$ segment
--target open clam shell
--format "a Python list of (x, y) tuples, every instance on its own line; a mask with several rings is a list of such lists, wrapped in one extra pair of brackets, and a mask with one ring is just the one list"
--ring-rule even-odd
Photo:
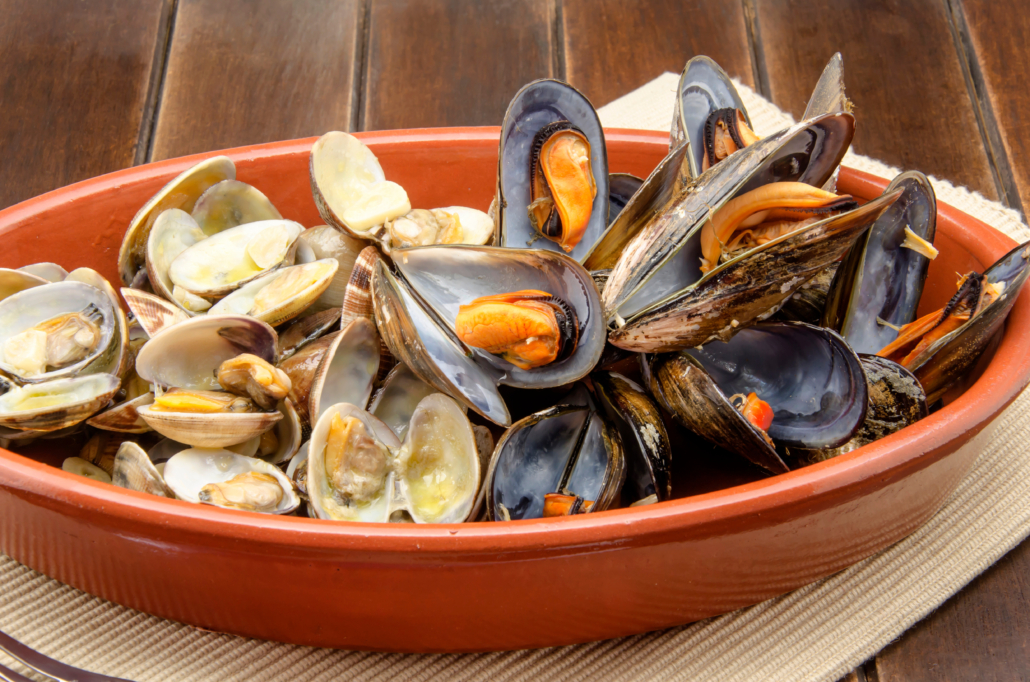
[(115, 316), (116, 329), (108, 349), (90, 366), (92, 371), (114, 374), (125, 380), (134, 362), (130, 339), (129, 323), (125, 314), (121, 308), (117, 293), (108, 281), (96, 271), (90, 268), (82, 267), (74, 270), (65, 277), (66, 282), (81, 282), (94, 287), (105, 293), (112, 304)]
[(885, 437), (928, 416), (926, 396), (921, 385), (914, 375), (902, 366), (892, 361), (872, 355), (860, 355), (868, 386), (868, 407), (865, 419), (853, 437), (841, 446), (817, 450), (787, 448), (788, 460), (803, 465), (825, 460), (856, 449)]
[(933, 404), (974, 365), (995, 334), (1002, 326), (1030, 273), (1030, 241), (1014, 248), (983, 273), (990, 284), (1003, 284), (1004, 288), (1000, 296), (956, 330), (938, 340), (923, 353), (921, 362), (910, 368), (925, 390), (928, 404)]
[(5, 268), (0, 268), (0, 301), (14, 294), (29, 288), (40, 286), (50, 283), (50, 281), (43, 277), (21, 269), (16, 270)]
[(327, 225), (323, 225), (306, 229), (299, 237), (299, 244), (309, 246), (313, 260), (335, 258), (339, 265), (331, 284), (308, 310), (313, 313), (327, 309), (338, 308), (342, 305), (344, 294), (355, 260), (362, 249), (367, 246), (368, 242), (353, 237)]
[[(672, 196), (656, 212), (654, 203), (633, 199), (611, 227), (604, 241), (605, 253), (613, 252), (617, 244), (623, 244), (602, 299), (606, 317), (619, 316), (628, 321), (645, 309), (671, 297), (700, 280), (700, 232), (708, 217), (730, 199), (772, 182), (800, 182), (820, 187), (839, 164), (854, 134), (854, 119), (849, 113), (824, 116), (798, 124), (738, 151)], [(638, 195), (660, 197), (669, 194), (648, 186), (651, 182), (668, 185), (667, 175), (651, 175)], [(605, 266), (592, 260), (587, 265), (593, 269)], [(666, 173), (673, 172), (674, 163)]]
[(55, 431), (80, 423), (97, 412), (109, 403), (120, 387), (119, 377), (108, 374), (92, 374), (73, 378), (63, 378), (12, 388), (0, 396), (0, 425), (21, 430), (31, 430), (44, 432)]
[(291, 380), (291, 389), (289, 393), (289, 397), (304, 424), (313, 424), (308, 415), (308, 408), (311, 389), (318, 370), (328, 350), (335, 344), (340, 332), (335, 332), (319, 338), (307, 344), (278, 365), (279, 369), (283, 370)]
[(192, 294), (202, 297), (220, 297), (282, 265), (290, 263), (295, 252), (294, 243), (304, 228), (300, 224), (287, 220), (269, 220), (241, 225), (223, 231), (195, 243), (178, 254), (168, 267), (168, 276), (172, 283)]
[(116, 306), (106, 292), (84, 282), (68, 281), (26, 289), (0, 301), (0, 348), (4, 348), (9, 339), (43, 322), (68, 313), (78, 313), (94, 305), (101, 318), (99, 325), (99, 338), (95, 340), (91, 350), (81, 359), (58, 369), (36, 373), (30, 373), (4, 359), (0, 360), (0, 370), (21, 382), (38, 382), (106, 370), (116, 373), (122, 337), (119, 316)]
[(896, 339), (899, 333), (896, 328), (914, 321), (930, 261), (926, 255), (907, 247), (906, 231), (910, 231), (930, 244), (934, 241), (937, 211), (934, 191), (925, 175), (915, 170), (901, 174), (892, 181), (885, 192), (901, 189), (903, 193), (876, 221), (848, 254), (838, 269), (828, 293), (822, 324), (839, 332), (857, 353), (876, 353)]
[(391, 370), (370, 403), (368, 411), (388, 425), (400, 439), (404, 438), (414, 411), (423, 398), (438, 391), (420, 379), (407, 365), (400, 363)]
[[(392, 430), (373, 416), (349, 404), (333, 405), (325, 411), (313, 430), (308, 450), (307, 487), (311, 508), (319, 518), (386, 522), (397, 512), (407, 512), (416, 523), (454, 523), (466, 520), (472, 511), (481, 475), (474, 434), (465, 414), (454, 400), (439, 393), (423, 398), (414, 412), (404, 442), (397, 439)], [(381, 483), (358, 503), (333, 487), (333, 475), (328, 472), (326, 455), (333, 417), (355, 417), (362, 423), (367, 434), (374, 437), (388, 452), (381, 474)], [(345, 456), (341, 465), (348, 466), (353, 460)]]
[(120, 248), (118, 262), (121, 279), (125, 286), (131, 286), (138, 272), (145, 266), (145, 251), (152, 226), (162, 212), (174, 207), (187, 212), (192, 211), (201, 195), (211, 186), (225, 179), (235, 179), (236, 171), (232, 160), (224, 156), (217, 156), (203, 161), (180, 174), (161, 189), (139, 210), (129, 225)]
[(55, 263), (49, 262), (41, 262), (20, 267), (16, 271), (24, 272), (43, 279), (49, 282), (59, 282), (64, 280), (68, 273), (63, 267)]
[(210, 484), (224, 484), (241, 475), (249, 473), (258, 473), (273, 477), (281, 489), (282, 495), (277, 505), (265, 513), (288, 514), (296, 510), (300, 503), (300, 499), (292, 483), (280, 469), (262, 460), (237, 454), (224, 449), (206, 448), (191, 448), (178, 453), (170, 458), (165, 465), (163, 477), (166, 483), (180, 499), (201, 504), (204, 487)]
[(154, 400), (153, 393), (148, 392), (131, 400), (127, 400), (116, 405), (103, 412), (99, 413), (87, 420), (88, 425), (101, 430), (124, 433), (137, 434), (148, 432), (152, 429), (139, 415), (136, 409), (152, 404)]
[[(589, 273), (567, 256), (551, 251), (462, 246), (437, 246), (398, 250), (394, 262), (401, 277), (397, 276), (381, 261), (373, 275), (373, 295), (377, 325), (393, 355), (408, 365), (420, 378), (489, 419), (503, 425), (510, 423), (508, 411), (496, 387), (500, 384), (524, 388), (545, 388), (570, 383), (582, 378), (596, 365), (605, 344), (598, 293)], [(521, 369), (484, 350), (466, 347), (456, 336), (453, 325), (461, 306), (479, 297), (529, 289), (544, 291), (564, 301), (574, 312), (579, 324), (579, 343), (568, 357), (534, 369)]]
[(687, 155), (691, 176), (696, 177), (700, 175), (704, 153), (704, 126), (710, 114), (720, 109), (733, 108), (742, 112), (748, 125), (752, 126), (745, 107), (731, 80), (722, 68), (713, 59), (702, 55), (689, 60), (682, 71), (678, 85), (670, 137), (670, 152), (685, 143), (690, 144)]
[(355, 238), (364, 239), (374, 238), (370, 230), (394, 218), (402, 216), (412, 209), (404, 188), (396, 183), (387, 181), (379, 162), (371, 150), (355, 137), (344, 132), (334, 131), (321, 136), (312, 146), (309, 168), (312, 191), (320, 215), (327, 224)]
[(187, 297), (183, 302), (174, 297), (175, 285), (170, 278), (169, 271), (172, 262), (184, 251), (207, 237), (195, 220), (187, 213), (178, 209), (169, 209), (160, 214), (151, 228), (145, 251), (145, 266), (151, 286), (156, 293), (191, 316), (210, 307), (210, 301), (196, 297)]
[(131, 442), (123, 442), (120, 446), (115, 457), (112, 481), (114, 485), (128, 489), (169, 498), (175, 499), (175, 494), (158, 471), (149, 456), (138, 444)]
[(609, 343), (625, 350), (640, 352), (665, 352), (698, 346), (714, 339), (727, 340), (741, 329), (770, 315), (803, 284), (846, 253), (851, 246), (898, 197), (899, 189), (850, 211), (806, 226), (756, 247), (717, 267), (683, 290), (656, 304), (638, 312), (624, 325), (609, 333)]
[(625, 459), (619, 432), (607, 425), (600, 414), (588, 406), (559, 405), (534, 414), (512, 425), (497, 443), (486, 479), (486, 517), (493, 521), (539, 518), (544, 514), (545, 495), (552, 493), (575, 495), (593, 503), (588, 511), (598, 511), (608, 508), (616, 497), (625, 479)]
[(307, 344), (319, 338), (337, 327), (341, 316), (341, 309), (337, 307), (321, 311), (301, 318), (286, 328), (279, 337), (279, 353), (280, 361), (285, 360)]
[(349, 403), (363, 409), (368, 403), (377, 374), (380, 356), (380, 343), (375, 324), (366, 318), (356, 318), (333, 340), (315, 373), (311, 386), (308, 402), (308, 412), (310, 423), (315, 424), (329, 406), (340, 403)]
[(148, 337), (152, 338), (162, 331), (174, 325), (189, 319), (189, 314), (185, 311), (162, 298), (145, 292), (130, 288), (122, 288), (121, 293), (135, 320)]
[(672, 460), (672, 451), (661, 413), (649, 395), (638, 384), (615, 372), (594, 372), (591, 378), (599, 404), (608, 422), (619, 431), (626, 461), (626, 482), (623, 488), (623, 503), (631, 503), (655, 495), (658, 501), (670, 499), (672, 492), (671, 474)]
[(517, 92), (509, 105), (503, 121), (499, 148), (497, 232), (499, 246), (514, 248), (532, 248), (561, 251), (563, 247), (541, 235), (532, 225), (528, 209), (530, 202), (530, 178), (534, 139), (539, 131), (548, 125), (562, 120), (567, 121), (580, 130), (587, 140), (590, 150), (590, 165), (596, 187), (596, 191), (588, 223), (581, 238), (568, 254), (575, 260), (582, 262), (606, 229), (608, 216), (608, 162), (603, 130), (596, 112), (587, 98), (569, 84), (560, 81), (544, 79), (529, 83)]
[(771, 407), (774, 416), (767, 435), (779, 446), (815, 449), (837, 447), (851, 438), (864, 420), (867, 407), (867, 385), (858, 357), (835, 332), (802, 323), (763, 323), (743, 330), (726, 343), (718, 342), (672, 354), (650, 357), (650, 386), (657, 400), (690, 430), (721, 447), (740, 454), (775, 474), (788, 469), (758, 428), (745, 418), (730, 401), (731, 396), (753, 393)]
[(249, 315), (275, 326), (286, 323), (306, 310), (331, 284), (339, 266), (337, 259), (329, 258), (308, 263), (281, 268), (244, 285), (215, 304), (210, 310), (210, 314), (238, 314)]
[(137, 413), (150, 428), (168, 438), (197, 447), (210, 448), (222, 448), (242, 443), (262, 434), (274, 427), (276, 423), (283, 419), (283, 413), (276, 411), (268, 412), (220, 413), (197, 413), (154, 411), (151, 404), (137, 408)]
[(227, 179), (212, 185), (199, 197), (190, 215), (206, 236), (210, 236), (219, 232), (242, 224), (283, 218), (280, 213), (264, 194), (251, 185), (232, 179)]

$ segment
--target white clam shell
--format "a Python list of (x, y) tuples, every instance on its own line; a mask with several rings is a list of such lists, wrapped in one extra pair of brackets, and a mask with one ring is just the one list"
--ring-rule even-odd
[(274, 513), (279, 514), (287, 514), (295, 510), (300, 504), (300, 499), (293, 485), (283, 472), (276, 467), (262, 460), (243, 456), (224, 449), (212, 448), (191, 448), (178, 453), (169, 459), (164, 467), (164, 480), (180, 499), (196, 503), (200, 503), (199, 494), (204, 486), (211, 483), (222, 483), (242, 474), (253, 472), (271, 475), (278, 481), (284, 492), (283, 498)]

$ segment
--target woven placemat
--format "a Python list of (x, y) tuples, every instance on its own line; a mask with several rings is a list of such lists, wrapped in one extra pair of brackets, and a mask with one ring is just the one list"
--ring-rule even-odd
[[(938, 514), (908, 538), (838, 574), (767, 602), (685, 627), (583, 645), (539, 650), (472, 655), (401, 655), (305, 648), (206, 632), (124, 608), (63, 585), (0, 555), (0, 628), (42, 652), (80, 667), (136, 680), (520, 680), (555, 678), (722, 680), (836, 680), (919, 620), (1030, 534), (1030, 461), (1025, 446), (1030, 435), (1030, 393), (1025, 393), (1001, 415), (983, 442), (983, 451), (972, 470)], [(605, 126), (669, 130), (677, 75), (665, 74), (649, 84), (599, 110)], [(934, 179), (938, 198), (1024, 242), (1030, 235), (1016, 213), (967, 190)], [(768, 135), (791, 121), (785, 114), (747, 88), (737, 84), (758, 133)], [(899, 171), (853, 153), (845, 164), (888, 178)], [(18, 670), (24, 669), (0, 654), (0, 661)]]

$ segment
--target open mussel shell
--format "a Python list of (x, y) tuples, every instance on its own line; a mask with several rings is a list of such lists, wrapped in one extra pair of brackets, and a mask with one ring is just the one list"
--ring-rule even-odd
[[(800, 182), (820, 187), (839, 164), (854, 134), (854, 119), (849, 113), (824, 116), (798, 124), (738, 151), (725, 161), (714, 166), (682, 191), (674, 195), (658, 210), (647, 202), (631, 201), (605, 235), (605, 245), (624, 243), (602, 299), (606, 317), (618, 316), (629, 321), (642, 311), (674, 296), (701, 279), (701, 229), (711, 214), (732, 198), (773, 182)], [(595, 270), (605, 265), (590, 260), (587, 266)], [(651, 191), (650, 178), (641, 189), (640, 194)]]
[(8, 340), (44, 322), (66, 314), (80, 313), (87, 310), (95, 310), (100, 316), (98, 327), (99, 337), (95, 338), (90, 349), (77, 361), (59, 368), (34, 374), (9, 362), (7, 358), (0, 359), (0, 371), (20, 382), (39, 382), (86, 373), (105, 371), (118, 373), (117, 358), (123, 340), (118, 308), (106, 292), (94, 286), (79, 281), (66, 281), (26, 289), (0, 301), (0, 349), (4, 349)]
[(278, 269), (239, 288), (211, 307), (210, 314), (247, 314), (276, 327), (288, 322), (309, 308), (331, 284), (339, 266), (337, 259), (330, 258)]
[(901, 190), (902, 194), (875, 222), (842, 262), (829, 290), (822, 324), (839, 332), (856, 352), (875, 354), (898, 337), (897, 328), (914, 321), (930, 261), (926, 255), (907, 247), (906, 229), (932, 245), (935, 235), (937, 209), (934, 191), (925, 175), (915, 170), (898, 175), (890, 184), (885, 193)]
[(753, 393), (771, 407), (774, 417), (767, 433), (778, 446), (815, 449), (837, 447), (851, 438), (864, 420), (867, 407), (867, 387), (861, 363), (856, 355), (835, 332), (802, 323), (763, 323), (743, 330), (727, 342), (716, 342), (675, 354), (651, 356), (650, 361), (651, 388), (657, 400), (688, 428), (713, 443), (741, 455), (775, 474), (788, 469), (759, 431), (731, 404), (731, 397)]
[[(852, 106), (845, 94), (845, 88), (843, 74), (843, 60), (839, 52), (833, 55), (824, 69), (808, 101), (802, 120), (806, 120), (826, 114), (846, 112), (852, 113)], [(839, 169), (836, 169), (830, 178), (823, 184), (822, 188), (828, 191), (835, 191)]]
[(202, 194), (193, 208), (191, 215), (205, 235), (210, 236), (222, 231), (242, 224), (283, 218), (280, 213), (264, 194), (251, 185), (232, 179), (227, 179), (213, 185)]
[(827, 295), (840, 262), (835, 262), (826, 267), (799, 287), (791, 297), (785, 300), (778, 311), (770, 319), (774, 321), (798, 321), (821, 326), (823, 317), (826, 307)]
[(704, 138), (704, 127), (709, 115), (720, 109), (733, 108), (742, 112), (748, 125), (752, 127), (744, 105), (731, 80), (722, 68), (713, 59), (702, 55), (689, 60), (682, 71), (678, 85), (670, 137), (670, 152), (684, 143), (689, 143), (688, 157), (691, 177), (700, 176), (705, 151)]
[(1030, 241), (1015, 248), (996, 262), (984, 274), (990, 284), (1004, 284), (1002, 294), (959, 328), (938, 340), (923, 353), (921, 363), (909, 368), (921, 383), (927, 395), (927, 402), (932, 405), (974, 365), (995, 334), (1002, 326), (1017, 298), (1030, 272)]
[(801, 448), (786, 448), (787, 459), (793, 464), (805, 465), (832, 458), (883, 438), (926, 417), (928, 413), (925, 392), (914, 375), (902, 366), (890, 360), (872, 355), (859, 355), (866, 376), (868, 391), (868, 407), (865, 419), (853, 437), (841, 446), (817, 450), (809, 450)]
[(756, 247), (717, 267), (681, 292), (658, 304), (642, 311), (624, 325), (609, 334), (609, 341), (617, 347), (636, 352), (665, 352), (694, 347), (715, 339), (727, 340), (740, 330), (772, 313), (804, 283), (841, 257), (875, 220), (897, 200), (899, 189), (850, 211), (819, 221)]
[(512, 248), (533, 248), (561, 251), (562, 247), (556, 242), (541, 236), (531, 222), (528, 209), (531, 202), (531, 173), (534, 139), (545, 126), (560, 121), (568, 121), (584, 135), (590, 147), (590, 165), (596, 189), (588, 224), (579, 241), (568, 253), (573, 259), (582, 262), (606, 229), (608, 217), (608, 162), (603, 130), (596, 112), (587, 98), (567, 83), (555, 80), (543, 79), (526, 84), (514, 97), (508, 107), (502, 125), (499, 151), (497, 217), (498, 245)]
[(588, 511), (600, 511), (609, 507), (616, 498), (625, 479), (625, 458), (619, 432), (607, 424), (600, 413), (587, 406), (559, 405), (534, 414), (512, 425), (497, 443), (487, 476), (486, 501), (487, 518), (496, 521), (543, 517), (545, 496), (552, 493), (574, 495), (593, 503)]
[[(191, 448), (180, 452), (171, 457), (164, 466), (163, 475), (166, 484), (181, 499), (196, 503), (206, 502), (213, 505), (204, 493), (204, 488), (210, 484), (225, 484), (242, 475), (250, 473), (262, 474), (273, 478), (281, 493), (278, 503), (266, 509), (257, 509), (247, 502), (238, 503), (231, 508), (277, 514), (288, 514), (296, 510), (300, 503), (300, 499), (292, 483), (279, 468), (260, 459), (243, 456), (227, 450), (214, 448)], [(227, 506), (222, 503), (215, 506)]]
[[(348, 404), (334, 405), (325, 412), (315, 426), (308, 448), (307, 487), (310, 507), (319, 518), (386, 522), (399, 512), (407, 513), (416, 523), (453, 523), (465, 521), (471, 513), (479, 486), (481, 471), (472, 427), (458, 403), (443, 394), (435, 393), (423, 399), (412, 415), (405, 439), (402, 443), (389, 427), (368, 413)], [(327, 470), (327, 446), (330, 440), (332, 423), (337, 414), (342, 419), (353, 417), (363, 424), (365, 433), (384, 446), (386, 461), (375, 473), (381, 478), (377, 485), (367, 486), (363, 500), (356, 501), (333, 485), (347, 471), (331, 472)], [(358, 463), (357, 458), (345, 453), (339, 460), (339, 466), (347, 467)]]
[(118, 257), (119, 271), (124, 286), (131, 286), (138, 272), (145, 266), (145, 252), (151, 228), (161, 213), (169, 209), (176, 208), (188, 212), (192, 211), (201, 195), (211, 186), (226, 179), (235, 179), (236, 169), (232, 160), (224, 156), (217, 156), (203, 161), (186, 170), (158, 191), (136, 214), (125, 233)]
[(672, 455), (670, 443), (659, 408), (643, 388), (620, 374), (613, 372), (595, 372), (591, 376), (597, 400), (608, 422), (616, 427), (620, 434), (626, 461), (626, 482), (623, 488), (623, 502), (627, 504), (654, 496), (660, 501), (670, 499), (672, 491), (671, 475)]
[[(501, 425), (510, 424), (509, 413), (497, 389), (498, 383), (523, 388), (546, 388), (574, 382), (589, 373), (597, 363), (605, 342), (598, 293), (589, 273), (567, 256), (551, 251), (462, 246), (435, 246), (398, 250), (394, 256), (399, 278), (381, 261), (374, 274), (372, 287), (377, 325), (393, 355), (410, 367), (421, 379), (462, 402), (481, 415)], [(560, 299), (574, 311), (579, 327), (577, 345), (567, 357), (533, 369), (520, 369), (499, 357), (477, 348), (468, 348), (455, 336), (454, 325), (460, 306), (480, 297), (529, 289), (544, 291)]]
[(121, 444), (115, 457), (112, 479), (113, 484), (120, 487), (159, 496), (175, 499), (175, 494), (158, 471), (147, 453), (138, 444), (126, 441)]
[(609, 205), (608, 226), (612, 223), (630, 200), (640, 188), (644, 180), (634, 175), (627, 173), (614, 173), (609, 175)]
[(109, 403), (120, 387), (119, 377), (109, 374), (91, 374), (72, 378), (64, 378), (12, 388), (0, 396), (0, 425), (21, 430), (31, 430), (43, 432), (55, 431), (80, 423), (100, 410)]
[[(372, 230), (390, 220), (404, 215), (412, 209), (405, 190), (399, 185), (387, 180), (378, 160), (370, 149), (354, 136), (344, 132), (334, 131), (325, 134), (313, 144), (310, 157), (309, 170), (312, 191), (316, 206), (326, 224), (354, 238), (363, 239), (374, 239)], [(389, 248), (389, 243), (383, 243), (384, 248)]]

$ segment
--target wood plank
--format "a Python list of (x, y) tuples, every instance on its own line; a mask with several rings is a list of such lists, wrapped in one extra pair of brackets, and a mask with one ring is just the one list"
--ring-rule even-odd
[(318, 135), (333, 129), (350, 130), (360, 52), (361, 1), (357, 0), (180, 0), (178, 7), (151, 156), (154, 160), (256, 143)]
[(830, 55), (839, 50), (843, 55), (848, 96), (854, 101), (858, 123), (854, 146), (856, 152), (869, 155), (905, 169), (915, 169), (968, 186), (996, 199), (998, 194), (953, 37), (944, 0), (843, 0), (828, 3), (823, 0), (755, 0), (760, 43), (773, 102), (798, 117), (803, 113), (809, 95)]
[(678, 74), (691, 57), (702, 54), (712, 57), (732, 76), (754, 88), (754, 78), (743, 3), (720, 0), (656, 0), (652, 2), (628, 2), (624, 0), (564, 0), (561, 15), (566, 78), (599, 107), (643, 85), (667, 70)]
[(112, 0), (100, 3), (84, 3), (77, 0), (1, 0), (0, 9), (0, 91), (0, 148), (5, 152), (0, 168), (0, 208), (62, 186), (134, 164), (156, 59), (163, 57), (163, 45), (171, 9), (170, 0)]
[(1025, 4), (1017, 0), (962, 0), (954, 5), (956, 23), (968, 54), (973, 60), (973, 80), (982, 101), (982, 110), (1009, 203), (1021, 211), (1030, 204), (1030, 125), (1024, 114), (1030, 102), (1023, 75), (1030, 69), (1030, 53), (1026, 48), (1026, 40), (1030, 32), (1030, 18), (1025, 11)]
[(368, 64), (363, 97), (361, 127), (365, 130), (442, 126), (500, 125), (509, 102), (521, 86), (535, 79), (554, 76), (553, 29), (554, 6), (550, 0), (501, 0), (474, 3), (461, 0), (370, 0)]
[(928, 617), (905, 633), (899, 640), (882, 651), (876, 658), (876, 670), (879, 682), (937, 682), (971, 680), (986, 682), (1030, 679), (1030, 541), (1025, 541)]

